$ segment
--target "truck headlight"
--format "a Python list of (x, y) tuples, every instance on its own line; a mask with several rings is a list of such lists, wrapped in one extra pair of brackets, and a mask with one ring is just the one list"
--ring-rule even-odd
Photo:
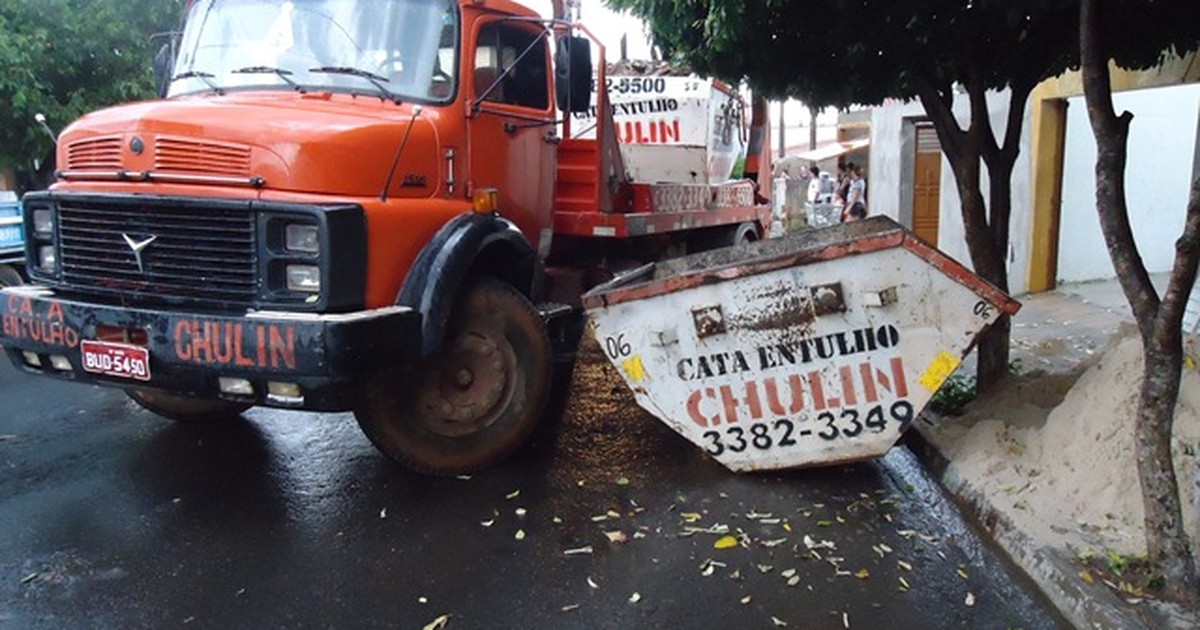
[(298, 292), (319, 293), (321, 289), (321, 279), (320, 268), (314, 265), (288, 264), (286, 268), (286, 285), (288, 290)]
[(46, 239), (52, 238), (54, 233), (54, 219), (51, 209), (41, 208), (33, 211), (33, 226), (35, 235), (41, 238)]
[(57, 271), (57, 264), (58, 264), (55, 245), (44, 245), (39, 247), (37, 251), (38, 255), (38, 266), (40, 270), (49, 273), (53, 273)]
[(285, 226), (285, 245), (286, 249), (293, 252), (320, 253), (320, 237), (319, 226), (313, 224), (293, 223)]

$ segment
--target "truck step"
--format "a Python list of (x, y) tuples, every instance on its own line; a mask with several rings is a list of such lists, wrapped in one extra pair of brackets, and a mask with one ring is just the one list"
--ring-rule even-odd
[(560, 163), (557, 168), (557, 178), (560, 183), (572, 183), (589, 184), (594, 185), (598, 180), (598, 173), (593, 165), (580, 165), (562, 164)]

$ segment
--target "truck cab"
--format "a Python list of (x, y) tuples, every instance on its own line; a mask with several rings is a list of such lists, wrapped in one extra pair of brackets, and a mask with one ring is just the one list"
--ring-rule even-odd
[[(366, 435), (387, 455), (419, 471), (440, 474), (468, 473), (498, 461), (522, 443), (542, 413), (549, 390), (551, 354), (542, 302), (547, 259), (585, 261), (574, 239), (604, 236), (610, 244), (656, 223), (621, 214), (625, 183), (602, 89), (597, 94), (600, 121), (591, 140), (568, 138), (560, 111), (587, 111), (593, 82), (591, 48), (576, 26), (505, 0), (195, 0), (190, 3), (163, 99), (94, 111), (68, 126), (58, 138), (56, 184), (25, 199), (26, 258), (33, 285), (2, 294), (0, 339), (17, 367), (53, 378), (124, 388), (138, 404), (178, 421), (205, 421), (259, 405), (321, 411), (353, 410)], [(674, 219), (677, 230), (720, 222), (702, 206), (703, 222)], [(745, 209), (730, 220), (770, 214), (766, 207)]]

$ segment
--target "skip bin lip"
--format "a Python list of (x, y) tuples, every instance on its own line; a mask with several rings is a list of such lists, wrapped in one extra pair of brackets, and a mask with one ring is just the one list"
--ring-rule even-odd
[(1011, 316), (1020, 311), (1020, 303), (952, 258), (925, 243), (888, 217), (880, 217), (794, 234), (789, 236), (732, 247), (642, 266), (594, 288), (582, 297), (584, 308), (591, 309), (652, 297), (702, 285), (729, 280), (789, 267), (898, 247), (909, 250), (952, 279), (978, 294), (1000, 311)]

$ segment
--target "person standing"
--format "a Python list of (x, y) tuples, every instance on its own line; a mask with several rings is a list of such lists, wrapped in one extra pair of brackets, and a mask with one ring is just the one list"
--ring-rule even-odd
[(843, 215), (843, 221), (847, 221), (852, 215), (858, 219), (865, 218), (867, 213), (866, 206), (866, 186), (861, 167), (850, 165), (849, 170), (850, 178)]

